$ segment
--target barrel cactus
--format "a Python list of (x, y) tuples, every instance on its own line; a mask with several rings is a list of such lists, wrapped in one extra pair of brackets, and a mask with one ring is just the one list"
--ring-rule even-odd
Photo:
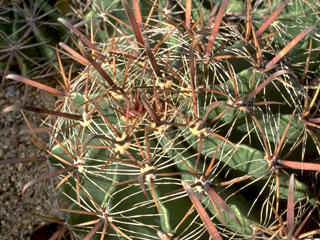
[(53, 6), (54, 4), (41, 0), (32, 0), (30, 1), (1, 1), (0, 11), (1, 13), (0, 25), (1, 23), (0, 34), (0, 60), (1, 88), (5, 83), (5, 77), (10, 73), (14, 72), (24, 76), (31, 76), (37, 79), (50, 76), (54, 74), (55, 52), (52, 46), (60, 41), (67, 42), (66, 31), (54, 20), (58, 17), (63, 15)]
[[(94, 43), (63, 18), (58, 20), (79, 38), (77, 51), (60, 44), (86, 67), (75, 79), (68, 78), (61, 67), (64, 89), (56, 90), (15, 75), (10, 75), (6, 78), (24, 82), (60, 96), (55, 111), (15, 105), (5, 110), (29, 110), (47, 114), (58, 119), (51, 127), (51, 148), (45, 150), (52, 173), (27, 184), (23, 191), (38, 181), (57, 176), (59, 180), (56, 189), (64, 204), (59, 210), (64, 213), (65, 226), (79, 239), (186, 239), (238, 239), (295, 238), (316, 234), (304, 226), (316, 208), (319, 189), (316, 183), (311, 184), (313, 175), (306, 178), (305, 172), (312, 173), (320, 170), (320, 166), (316, 162), (319, 158), (319, 55), (312, 50), (319, 48), (319, 2), (310, 0), (275, 1), (215, 1), (214, 5), (207, 1), (129, 1), (94, 1), (93, 15), (102, 17), (100, 22), (91, 25), (101, 42)], [(304, 24), (298, 31), (296, 25), (300, 19)]]

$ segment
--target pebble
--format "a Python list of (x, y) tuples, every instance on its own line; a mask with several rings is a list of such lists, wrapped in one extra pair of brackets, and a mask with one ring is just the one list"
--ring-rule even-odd
[(16, 87), (15, 85), (11, 85), (7, 87), (6, 90), (5, 97), (7, 98), (14, 97), (16, 92)]
[(14, 175), (13, 174), (10, 178), (11, 181), (14, 182), (15, 182), (17, 177)]
[(28, 230), (31, 231), (33, 230), (33, 227), (30, 223), (28, 226)]

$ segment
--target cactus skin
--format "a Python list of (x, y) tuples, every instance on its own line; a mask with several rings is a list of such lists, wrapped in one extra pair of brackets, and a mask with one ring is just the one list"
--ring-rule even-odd
[[(139, 10), (122, 0), (123, 9), (118, 9), (121, 3), (115, 0), (108, 10), (115, 6), (115, 16), (121, 12), (128, 14), (128, 20), (118, 21), (120, 32), (114, 31), (108, 40), (98, 29), (97, 39), (102, 38), (104, 43), (97, 44), (94, 56), (79, 42), (79, 47), (82, 54), (90, 63), (80, 75), (71, 81), (66, 80), (66, 95), (59, 100), (63, 102), (59, 111), (70, 115), (59, 118), (53, 127), (49, 162), (59, 174), (58, 193), (69, 207), (63, 209), (68, 227), (81, 239), (206, 239), (216, 234), (228, 239), (267, 238), (274, 234), (283, 238), (283, 232), (269, 228), (277, 222), (277, 215), (283, 214), (283, 205), (292, 194), (288, 193), (290, 173), (305, 169), (298, 166), (300, 162), (307, 162), (311, 155), (319, 155), (315, 139), (319, 135), (310, 133), (311, 127), (304, 121), (306, 101), (309, 97), (301, 82), (315, 80), (317, 57), (313, 54), (309, 54), (312, 63), (304, 74), (294, 66), (302, 60), (293, 56), (293, 64), (283, 58), (265, 70), (272, 60), (299, 32), (288, 33), (288, 43), (282, 42), (280, 34), (274, 34), (275, 26), (270, 26), (260, 36), (272, 35), (257, 42), (249, 27), (254, 27), (253, 33), (261, 26), (255, 22), (269, 8), (268, 1), (261, 1), (260, 5), (250, 7), (253, 24), (246, 14), (250, 4), (245, 5), (240, 1), (223, 1), (217, 11), (215, 25), (204, 26), (210, 19), (211, 8), (207, 1), (199, 5), (197, 1), (169, 1), (170, 13), (164, 7), (167, 1), (159, 1), (153, 7), (148, 1), (140, 5), (144, 26), (139, 23)], [(288, 56), (293, 52), (308, 53), (309, 45), (304, 43), (312, 41), (311, 48), (316, 48), (320, 42), (315, 33), (319, 19), (314, 13), (307, 22), (308, 33), (300, 38)], [(315, 194), (303, 180), (295, 178), (294, 200), (311, 205), (315, 204)], [(282, 11), (290, 17), (300, 11), (293, 11), (292, 7), (301, 4), (310, 11), (317, 9), (306, 5), (304, 1), (295, 0)], [(191, 25), (187, 24), (188, 14), (185, 5), (191, 3)], [(219, 29), (212, 42), (211, 28)], [(218, 19), (228, 12), (218, 27)], [(292, 163), (294, 167), (284, 171), (283, 168)], [(270, 1), (276, 10), (278, 1)], [(286, 29), (294, 29), (291, 20)], [(118, 20), (103, 19), (109, 24)], [(205, 212), (211, 220), (206, 223)], [(316, 164), (309, 168), (320, 169)], [(131, 29), (126, 29), (125, 24), (131, 25)], [(107, 7), (109, 1), (102, 1)], [(280, 24), (287, 24), (279, 18)], [(153, 10), (150, 21), (149, 14)]]

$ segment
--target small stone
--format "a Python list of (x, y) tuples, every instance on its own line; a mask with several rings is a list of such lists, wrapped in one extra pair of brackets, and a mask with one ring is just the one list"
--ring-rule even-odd
[(11, 85), (7, 87), (6, 90), (5, 97), (7, 98), (14, 97), (16, 92), (16, 87), (15, 85)]
[(33, 229), (33, 226), (30, 224), (28, 225), (28, 229), (31, 233)]
[(16, 135), (17, 133), (17, 132), (16, 128), (11, 128), (10, 131), (11, 136), (12, 135)]
[(22, 163), (18, 163), (18, 171), (21, 171), (23, 167), (23, 164)]
[(13, 174), (10, 178), (11, 181), (14, 182), (16, 181), (16, 176), (14, 175)]
[(23, 219), (22, 223), (25, 225), (26, 225), (30, 224), (30, 220), (28, 219)]
[(17, 184), (17, 188), (21, 189), (23, 186), (23, 184), (20, 180)]
[(1, 190), (3, 191), (1, 192), (6, 192), (7, 190), (7, 186), (4, 184), (3, 183)]

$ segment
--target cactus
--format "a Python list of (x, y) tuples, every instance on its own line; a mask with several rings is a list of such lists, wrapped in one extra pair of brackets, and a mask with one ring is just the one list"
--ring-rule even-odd
[[(26, 83), (60, 96), (58, 109), (52, 110), (23, 106), (12, 106), (4, 111), (19, 110), (34, 111), (58, 117), (52, 128), (50, 149), (45, 149), (40, 142), (35, 141), (49, 156), (48, 162), (52, 169), (52, 173), (28, 183), (23, 190), (40, 181), (58, 176), (59, 182), (56, 189), (65, 206), (59, 210), (65, 213), (65, 223), (78, 239), (206, 239), (252, 238), (257, 239), (307, 236), (313, 230), (301, 232), (306, 223), (302, 221), (306, 215), (310, 216), (317, 205), (318, 189), (303, 177), (302, 171), (320, 171), (320, 165), (312, 162), (319, 158), (318, 68), (319, 60), (312, 50), (317, 48), (320, 42), (316, 32), (319, 28), (319, 4), (315, 1), (258, 1), (252, 7), (250, 2), (224, 0), (211, 6), (209, 1), (156, 1), (152, 3), (122, 0), (120, 10), (120, 1), (111, 1), (116, 15), (112, 18), (107, 6), (109, 1), (102, 1), (99, 11), (105, 11), (104, 23), (117, 26), (105, 39), (97, 23), (97, 39), (103, 39), (103, 43), (93, 43), (64, 19), (58, 20), (77, 35), (80, 54), (70, 51), (79, 62), (88, 66), (74, 79), (69, 79), (61, 68), (64, 84), (62, 90), (56, 90), (15, 75), (9, 75), (8, 78)], [(306, 14), (303, 29), (296, 33), (292, 16), (300, 15), (302, 9)], [(301, 206), (294, 217), (294, 202)], [(281, 218), (287, 213), (286, 224)], [(307, 64), (301, 68), (301, 60)], [(124, 12), (128, 18), (124, 21)]]
[[(67, 2), (63, 5), (63, 1), (59, 1), (55, 3), (55, 1), (50, 2), (42, 0), (32, 0), (27, 2), (18, 0), (19, 1), (1, 1), (0, 8), (1, 17), (0, 22), (0, 60), (1, 88), (4, 86), (7, 75), (13, 73), (26, 77), (31, 77), (38, 80), (50, 77), (57, 75), (56, 68), (58, 68), (56, 57), (56, 51), (54, 48), (60, 41), (66, 44), (71, 44), (70, 37), (65, 28), (56, 22), (57, 18), (63, 16), (70, 21), (75, 22), (79, 21), (78, 17), (70, 8)], [(74, 4), (73, 9), (80, 11), (82, 7)], [(67, 59), (65, 57), (65, 65)]]

